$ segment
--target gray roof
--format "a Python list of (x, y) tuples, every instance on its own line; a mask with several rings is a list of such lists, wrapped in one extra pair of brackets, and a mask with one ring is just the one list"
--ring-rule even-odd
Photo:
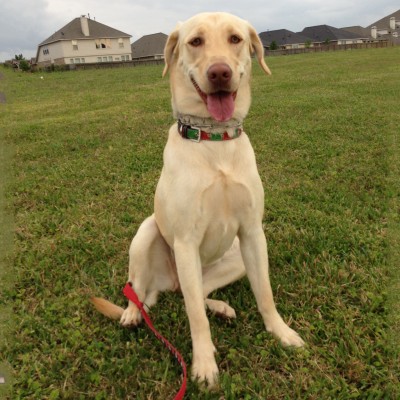
[(290, 44), (294, 44), (305, 43), (311, 39), (298, 33), (296, 33), (286, 29), (278, 29), (280, 30), (275, 30), (263, 32), (260, 33), (259, 36), (264, 46), (269, 46), (274, 41), (279, 46)]
[(327, 25), (319, 25), (317, 26), (307, 27), (303, 29), (303, 31), (299, 33), (309, 38), (314, 42), (323, 42), (327, 40), (331, 41), (343, 39), (353, 39), (366, 38), (370, 36), (361, 36), (358, 34), (341, 29), (337, 28)]
[(142, 37), (133, 43), (131, 44), (132, 54), (133, 59), (137, 58), (146, 57), (163, 54), (165, 45), (168, 37), (169, 36), (161, 32), (153, 34), (146, 35)]
[(399, 10), (393, 13), (388, 15), (381, 19), (373, 23), (366, 28), (370, 28), (369, 29), (374, 26), (375, 26), (379, 29), (382, 29), (389, 28), (389, 22), (391, 17), (395, 17), (396, 21), (400, 21), (400, 8)]
[(132, 37), (129, 34), (122, 32), (103, 24), (91, 19), (88, 19), (89, 31), (89, 36), (85, 36), (82, 31), (81, 23), (80, 18), (75, 18), (70, 22), (52, 35), (48, 38), (39, 44), (39, 46), (62, 40), (90, 39), (101, 38), (113, 38)]
[(371, 29), (365, 28), (364, 28), (361, 26), (353, 26), (349, 27), (344, 27), (340, 29), (356, 34), (361, 38), (366, 38), (371, 36)]

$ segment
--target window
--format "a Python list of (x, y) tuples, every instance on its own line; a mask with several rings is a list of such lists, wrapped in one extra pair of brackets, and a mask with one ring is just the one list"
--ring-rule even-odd
[(111, 56), (109, 56), (108, 59), (108, 61), (112, 62), (113, 61), (113, 57)]
[(85, 63), (85, 58), (71, 58), (70, 60), (69, 58), (70, 64), (76, 64)]
[(43, 53), (44, 55), (48, 55), (49, 54), (49, 50), (47, 49), (43, 49)]
[(124, 48), (124, 43), (122, 38), (119, 38), (118, 41), (119, 47), (120, 49)]
[(130, 56), (128, 55), (122, 55), (121, 58), (122, 61), (129, 61), (130, 60)]
[(96, 49), (102, 49), (111, 48), (111, 40), (109, 39), (96, 39), (95, 42)]
[(74, 51), (77, 51), (78, 49), (78, 45), (76, 40), (72, 40), (72, 47)]
[(101, 57), (97, 57), (97, 62), (102, 62), (102, 58)]
[(107, 62), (107, 57), (103, 57), (102, 60), (103, 62)]

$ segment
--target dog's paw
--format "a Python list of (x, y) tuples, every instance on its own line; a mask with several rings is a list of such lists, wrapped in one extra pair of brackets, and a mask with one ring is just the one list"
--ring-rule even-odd
[(217, 365), (215, 361), (214, 356), (210, 357), (199, 357), (195, 360), (193, 360), (192, 367), (192, 380), (198, 382), (202, 386), (209, 388), (213, 388), (217, 385), (218, 381), (219, 373)]
[(288, 327), (287, 328), (284, 333), (283, 332), (279, 338), (279, 339), (282, 345), (286, 347), (297, 347), (297, 348), (301, 347), (305, 345), (305, 343), (297, 332), (292, 329)]
[(136, 305), (132, 304), (130, 304), (127, 309), (125, 309), (122, 315), (120, 320), (120, 324), (125, 327), (130, 327), (138, 325), (141, 321), (142, 317), (140, 312)]
[(279, 317), (275, 322), (267, 325), (267, 331), (271, 332), (276, 338), (280, 340), (281, 344), (286, 347), (301, 347), (305, 345), (305, 342), (301, 338), (298, 333), (285, 324), (283, 320)]
[(221, 317), (230, 319), (232, 318), (236, 318), (236, 314), (235, 310), (226, 303), (220, 300), (206, 299), (205, 302), (207, 306), (212, 312)]

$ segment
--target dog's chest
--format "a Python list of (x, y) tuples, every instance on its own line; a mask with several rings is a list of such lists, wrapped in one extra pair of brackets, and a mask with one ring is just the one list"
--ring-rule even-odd
[(201, 229), (198, 230), (203, 233), (201, 240), (200, 251), (202, 258), (208, 261), (221, 257), (231, 245), (243, 221), (254, 208), (254, 199), (250, 190), (245, 184), (224, 173), (220, 170), (212, 183), (202, 191), (199, 202), (197, 226)]
[(232, 221), (236, 216), (240, 218), (241, 214), (247, 212), (248, 209), (252, 207), (253, 200), (251, 192), (246, 184), (236, 177), (219, 170), (215, 174), (214, 178), (208, 186), (204, 188), (201, 194), (200, 199), (202, 214), (209, 214), (212, 220), (223, 220)]
[(258, 173), (252, 148), (245, 134), (239, 138), (227, 143), (203, 143), (199, 145), (183, 140), (173, 128), (164, 153), (164, 165), (155, 195), (155, 216), (161, 233), (172, 249), (176, 241), (183, 241), (198, 248), (203, 262), (217, 259), (227, 251), (242, 228), (247, 231), (262, 218), (264, 199), (263, 189)]

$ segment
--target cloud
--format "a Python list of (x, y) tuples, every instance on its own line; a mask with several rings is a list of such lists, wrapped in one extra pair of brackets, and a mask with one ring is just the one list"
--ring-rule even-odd
[(35, 44), (39, 43), (42, 38), (45, 31), (45, 27), (42, 22), (46, 17), (46, 0), (35, 0), (33, 7), (31, 3), (28, 7), (26, 0), (15, 0), (8, 2), (2, 2), (0, 10), (0, 52), (13, 55), (22, 53), (28, 49), (34, 49)]

